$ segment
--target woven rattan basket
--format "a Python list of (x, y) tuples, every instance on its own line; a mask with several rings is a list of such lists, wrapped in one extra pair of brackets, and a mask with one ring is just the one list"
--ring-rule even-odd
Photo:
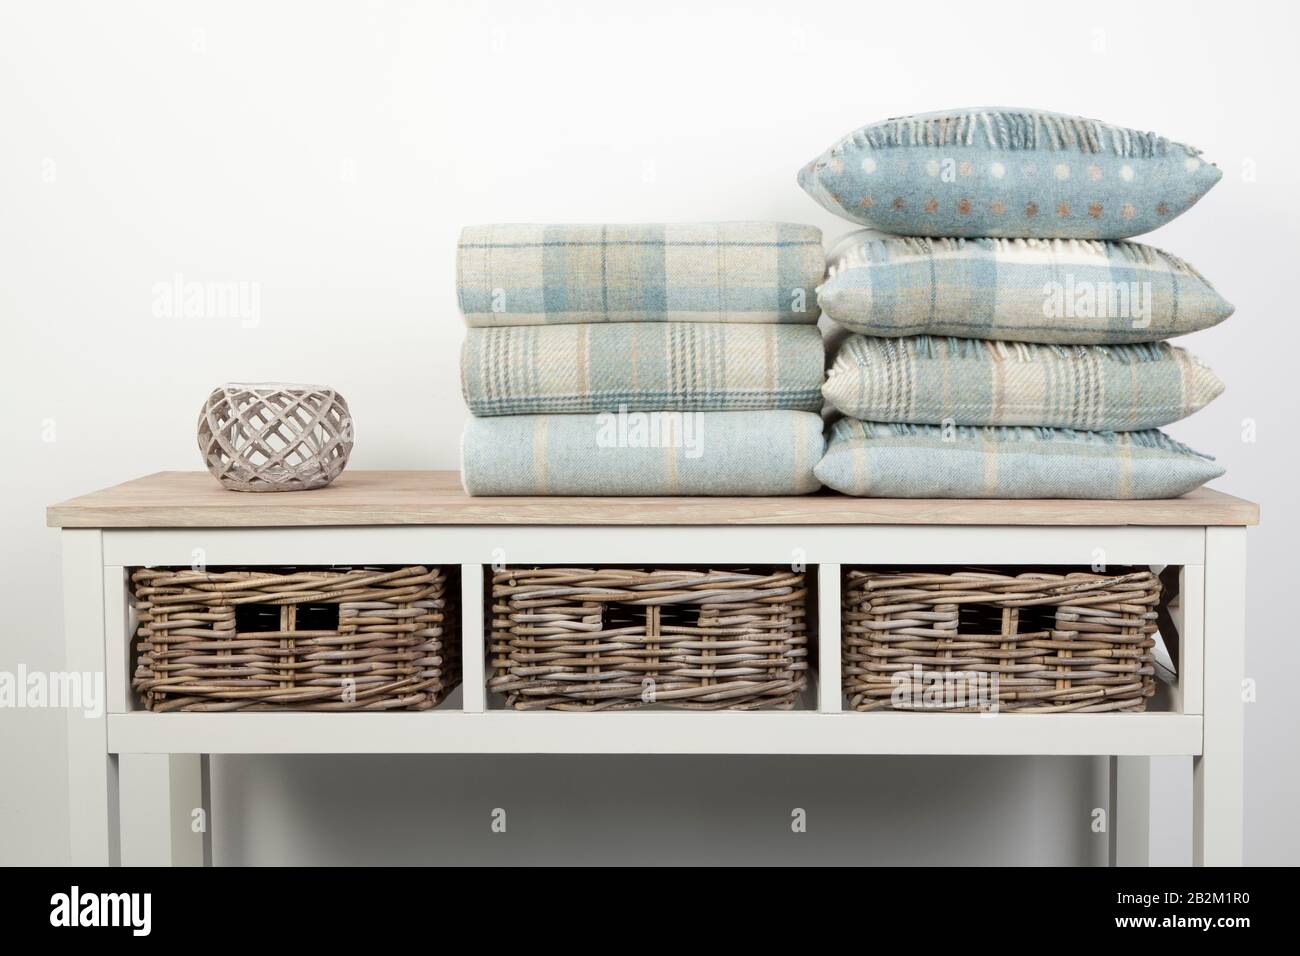
[(842, 623), (843, 689), (853, 710), (1059, 712), (1142, 711), (1155, 686), (1152, 652), (1161, 587), (1157, 576), (1145, 570), (1116, 574), (1027, 572), (1011, 575), (970, 570), (901, 573), (848, 568), (843, 579)]
[(196, 571), (185, 569), (136, 569), (130, 577), (137, 616), (135, 688), (144, 707), (152, 711), (312, 710), (327, 711), (422, 710), (437, 705), (460, 681), (459, 639), (455, 613), (458, 588), (449, 587), (448, 569), (415, 567), (328, 569), (261, 568)]
[(715, 570), (603, 568), (517, 568), (494, 573), (491, 586), (490, 690), (504, 694), (507, 707), (585, 711), (661, 706), (702, 710), (725, 709), (791, 708), (807, 684), (808, 650), (805, 617), (807, 594), (803, 573), (777, 568)]

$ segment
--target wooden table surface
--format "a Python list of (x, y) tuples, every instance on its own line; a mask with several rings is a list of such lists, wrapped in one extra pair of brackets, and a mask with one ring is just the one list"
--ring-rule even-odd
[(806, 496), (758, 498), (752, 497), (601, 498), (597, 497), (470, 497), (463, 492), (458, 471), (352, 471), (346, 472), (327, 488), (307, 492), (243, 493), (224, 490), (207, 472), (160, 472), (51, 506), (47, 511), (48, 526), (70, 528), (187, 528), (394, 525), (1019, 525), (1038, 526), (1238, 526), (1258, 524), (1258, 505), (1205, 487), (1177, 499), (1118, 501), (1083, 500), (913, 499), (855, 498), (828, 491)]

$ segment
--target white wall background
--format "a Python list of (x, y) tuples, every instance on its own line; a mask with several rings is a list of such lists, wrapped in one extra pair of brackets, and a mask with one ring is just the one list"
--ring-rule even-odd
[[(852, 227), (830, 217), (795, 186), (795, 170), (852, 127), (892, 115), (955, 106), (1033, 106), (1103, 118), (1197, 144), (1226, 171), (1222, 183), (1192, 211), (1148, 240), (1196, 263), (1239, 309), (1228, 323), (1182, 341), (1210, 361), (1229, 386), (1222, 399), (1170, 432), (1227, 463), (1219, 488), (1263, 502), (1264, 525), (1252, 532), (1248, 669), (1259, 685), (1247, 722), (1247, 861), (1300, 863), (1296, 628), (1291, 608), (1295, 554), (1297, 182), (1295, 5), (1279, 3), (816, 3), (264, 3), (260, 2), (5, 3), (0, 9), (0, 465), (0, 670), (62, 667), (57, 533), (42, 526), (45, 504), (154, 470), (199, 468), (193, 437), (197, 412), (210, 387), (226, 379), (328, 382), (347, 395), (358, 425), (353, 468), (454, 468), (463, 415), (455, 360), (461, 332), (452, 283), (455, 235), (466, 222), (773, 218), (819, 224), (829, 240)], [(1097, 760), (738, 759), (334, 759), (222, 759), (216, 769), (217, 855), (224, 862), (383, 860), (652, 860), (1083, 862), (1101, 859), (1086, 816), (1105, 790)], [(63, 713), (0, 710), (0, 863), (66, 860)], [(153, 287), (181, 275), (188, 281), (257, 283), (260, 320), (155, 317)], [(487, 843), (474, 828), (497, 805), (517, 808), (510, 842)], [(1166, 826), (1172, 860), (1187, 860), (1185, 804), (1176, 802)], [(791, 842), (790, 803), (811, 808), (809, 840)], [(1165, 762), (1157, 786), (1186, 797)], [(1257, 442), (1243, 442), (1243, 420), (1255, 422)]]

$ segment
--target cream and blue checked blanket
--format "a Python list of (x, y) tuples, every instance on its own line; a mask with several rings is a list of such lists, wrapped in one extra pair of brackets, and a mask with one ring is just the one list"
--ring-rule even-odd
[(930, 335), (1067, 344), (1109, 344), (1156, 341), (1214, 326), (1234, 310), (1191, 265), (1156, 248), (1135, 243), (1061, 239), (1018, 239), (882, 238), (867, 229), (843, 237), (830, 252), (827, 281), (818, 289), (819, 304), (827, 316), (855, 331), (878, 336)]
[(821, 487), (812, 472), (825, 447), (820, 415), (795, 411), (707, 412), (620, 412), (591, 415), (535, 415), (469, 419), (462, 438), (462, 480), (469, 495), (696, 496), (759, 496), (804, 494)]
[(469, 329), (461, 353), (462, 391), (470, 411), (477, 416), (600, 412), (625, 406), (632, 411), (683, 411), (787, 409), (820, 410), (824, 360), (822, 338), (816, 326), (682, 323), (615, 323)]
[(1163, 343), (1112, 346), (1048, 345), (923, 336), (887, 338), (854, 335), (840, 348), (822, 391), (829, 404), (850, 417), (881, 422), (986, 426), (1043, 426), (1097, 430), (1133, 431), (1158, 427), (1181, 419), (1202, 408), (1222, 392), (1224, 384), (1206, 365), (1186, 350)]
[(1176, 497), (1224, 473), (1223, 468), (1157, 430), (1118, 433), (1029, 428), (971, 428), (865, 422), (845, 418), (833, 424), (827, 451), (814, 473), (825, 485), (847, 494), (868, 497), (933, 498), (983, 498), (1140, 499)]
[(483, 225), (464, 228), (459, 241), (457, 272), (460, 309), (471, 327), (608, 322), (655, 322), (816, 323), (819, 313), (814, 290), (824, 277), (825, 263), (819, 228), (772, 222), (726, 222), (615, 225)]

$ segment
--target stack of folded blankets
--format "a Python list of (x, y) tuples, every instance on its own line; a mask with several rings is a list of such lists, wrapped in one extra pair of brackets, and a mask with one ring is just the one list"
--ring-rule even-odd
[(470, 495), (777, 495), (807, 493), (820, 487), (813, 471), (825, 450), (821, 409), (825, 362), (815, 290), (824, 278), (825, 260), (819, 229), (769, 222), (642, 225), (490, 225), (465, 228), (458, 248), (458, 293), (468, 329), (461, 356), (462, 393), (473, 416), (462, 437), (462, 477)]
[(827, 453), (815, 471), (823, 483), (848, 494), (883, 497), (1154, 498), (1180, 495), (1223, 473), (1221, 467), (1157, 430), (1202, 408), (1223, 390), (1218, 377), (1195, 356), (1162, 340), (1212, 326), (1231, 314), (1231, 307), (1191, 265), (1160, 250), (1124, 240), (1162, 225), (1192, 206), (1222, 175), (1194, 149), (1157, 136), (1090, 120), (1034, 111), (968, 110), (892, 119), (857, 130), (799, 172), (799, 183), (830, 212), (871, 228), (847, 236), (833, 247), (818, 302), (825, 315), (853, 333), (836, 353), (824, 390), (827, 401), (845, 416), (832, 423)]

